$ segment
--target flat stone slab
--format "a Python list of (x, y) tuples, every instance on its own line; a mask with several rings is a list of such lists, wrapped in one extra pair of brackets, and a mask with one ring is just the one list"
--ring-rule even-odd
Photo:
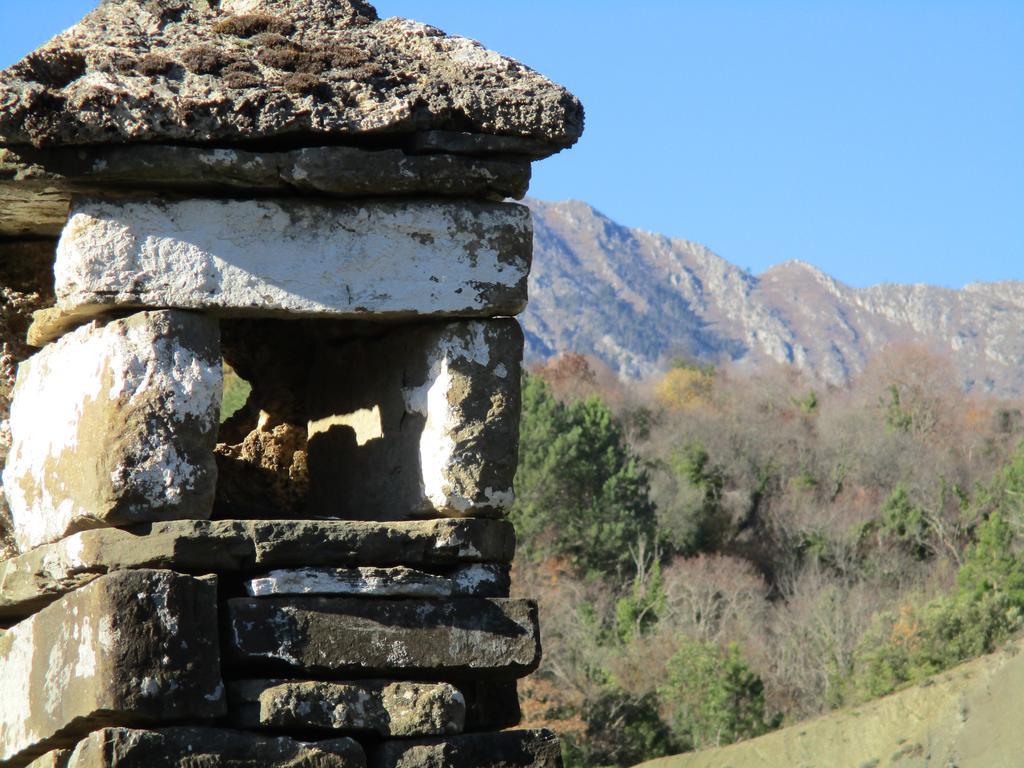
[(134, 723), (158, 723), (186, 719), (216, 718), (225, 714), (225, 695), (220, 673), (216, 583), (166, 571), (138, 570), (110, 574), (67, 596), (0, 635), (0, 765), (20, 766), (56, 747), (68, 746), (98, 727)]
[(71, 750), (44, 757), (28, 768), (366, 768), (366, 757), (358, 743), (349, 738), (340, 738), (312, 743), (296, 740), (286, 736), (270, 737), (240, 731), (197, 727), (173, 727), (154, 730), (141, 730), (122, 728), (106, 728), (92, 733)]
[(373, 748), (369, 755), (369, 768), (469, 768), (562, 768), (561, 750), (557, 736), (549, 730), (521, 730), (490, 733), (466, 734), (439, 739), (388, 741)]
[[(310, 378), (308, 459), (310, 490), (308, 507), (314, 514), (387, 520), (442, 516), (501, 516), (514, 500), (512, 485), (517, 466), (520, 407), (520, 367), (524, 337), (517, 321), (510, 319), (407, 325), (382, 335), (319, 350)], [(358, 377), (347, 375), (354, 370), (361, 371)]]
[(524, 308), (532, 248), (532, 223), (528, 208), (517, 204), (470, 202), (394, 202), (355, 203), (299, 200), (197, 200), (150, 202), (84, 200), (74, 204), (58, 245), (55, 267), (57, 306), (66, 313), (97, 305), (191, 309), (222, 315), (389, 319), (431, 316), (476, 316), (515, 315)]
[(230, 719), (237, 727), (251, 729), (265, 728), (285, 730), (373, 733), (383, 737), (430, 736), (461, 733), (465, 725), (466, 701), (458, 689), (447, 683), (360, 681), (356, 683), (334, 683), (303, 681), (277, 681), (258, 680), (236, 682), (229, 685)]
[(400, 149), (369, 150), (352, 147), (318, 147), (279, 152), (256, 152), (234, 149), (162, 145), (120, 146), (36, 149), (28, 146), (0, 149), (0, 235), (7, 237), (59, 236), (68, 218), (73, 196), (131, 195), (146, 190), (159, 190), (162, 196), (177, 190), (182, 196), (240, 193), (270, 195), (306, 194), (345, 197), (437, 195), (498, 200), (524, 197), (530, 180), (530, 164), (525, 160), (490, 158), (450, 154), (408, 154)]
[(291, 597), (287, 598), (235, 598), (227, 601), (227, 624), (230, 633), (224, 650), (235, 667), (274, 670), (316, 679), (375, 676), (441, 679), (513, 679), (530, 674), (541, 660), (536, 604), (532, 601), (470, 598), (450, 601)]
[(88, 324), (20, 364), (11, 410), (12, 445), (3, 474), (4, 491), (9, 505), (15, 541), (23, 551), (84, 529), (161, 520), (210, 517), (217, 479), (213, 450), (216, 441), (222, 384), (218, 322), (187, 311), (143, 312), (105, 324)]
[(445, 598), (452, 596), (453, 586), (449, 579), (402, 566), (387, 568), (315, 568), (276, 570), (245, 583), (246, 592), (253, 597), (288, 595), (338, 595), (349, 596)]
[(221, 146), (256, 140), (330, 145), (362, 137), (397, 143), (417, 132), (434, 130), (498, 135), (544, 156), (574, 144), (583, 129), (583, 108), (574, 96), (529, 68), (464, 37), (448, 36), (434, 27), (399, 18), (379, 20), (371, 4), (359, 0), (120, 0), (107, 3), (0, 75), (0, 138), (5, 144), (62, 145), (202, 142)]
[(320, 568), (278, 569), (245, 582), (246, 593), (253, 597), (296, 595), (322, 595), (381, 597), (416, 597), (441, 599), (455, 596), (508, 597), (509, 569), (507, 565), (480, 563), (457, 568), (450, 575), (441, 576), (402, 566), (386, 568)]
[[(267, 520), (249, 521), (183, 521), (159, 522), (126, 530), (98, 529), (81, 532), (0, 563), (0, 624), (28, 616), (66, 593), (91, 582), (106, 573), (133, 568), (165, 568), (188, 573), (257, 573), (268, 569), (310, 566), (390, 566), (400, 563), (432, 569), (451, 569), (452, 582), (461, 583), (460, 572), (476, 573), (477, 564), (500, 580), (515, 552), (515, 535), (511, 524), (505, 521), (478, 519), (453, 519), (445, 520), (385, 523), (350, 521)], [(488, 581), (482, 578), (474, 589), (483, 596)]]

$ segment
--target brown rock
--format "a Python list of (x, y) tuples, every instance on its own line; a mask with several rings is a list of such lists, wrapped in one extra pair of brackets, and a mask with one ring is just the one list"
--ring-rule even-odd
[(485, 49), (465, 37), (448, 37), (433, 27), (398, 18), (378, 20), (374, 8), (361, 0), (120, 0), (104, 3), (80, 22), (0, 75), (0, 136), (7, 145), (115, 144), (201, 141), (222, 144), (254, 139), (320, 143), (367, 136), (383, 137), (395, 143), (418, 132), (436, 130), (506, 136), (508, 152), (521, 147), (521, 154), (550, 154), (573, 144), (583, 130), (583, 108), (571, 94), (523, 65)]

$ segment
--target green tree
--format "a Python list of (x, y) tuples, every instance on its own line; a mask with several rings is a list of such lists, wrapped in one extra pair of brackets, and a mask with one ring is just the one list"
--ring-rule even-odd
[(780, 720), (766, 716), (763, 682), (745, 663), (737, 646), (731, 645), (725, 649), (713, 644), (686, 640), (667, 664), (665, 685), (657, 691), (676, 742), (686, 749), (698, 749), (727, 744), (760, 735), (778, 726)]
[(691, 443), (683, 448), (674, 450), (664, 465), (672, 480), (674, 491), (670, 499), (666, 499), (660, 511), (664, 532), (673, 548), (687, 556), (705, 552), (717, 551), (726, 537), (731, 523), (723, 507), (723, 494), (726, 478), (721, 469), (713, 463), (707, 450), (698, 443)]
[(656, 626), (665, 609), (666, 597), (661, 571), (660, 559), (657, 553), (646, 563), (642, 563), (634, 580), (629, 593), (616, 602), (615, 628), (619, 641), (625, 644)]
[(566, 768), (597, 768), (603, 766), (632, 766), (641, 762), (677, 752), (669, 729), (659, 715), (657, 699), (654, 694), (634, 695), (612, 686), (584, 704), (582, 710), (586, 724), (586, 730), (575, 739), (570, 735), (563, 739), (563, 757)]
[(567, 405), (557, 400), (541, 377), (524, 376), (519, 470), (516, 479), (516, 503), (512, 512), (526, 556), (538, 557), (552, 554), (566, 557), (579, 571), (590, 574), (622, 572), (630, 563), (630, 548), (643, 538), (654, 541), (654, 508), (649, 497), (647, 476), (627, 444), (622, 429), (606, 405), (596, 395)]
[(993, 651), (1021, 626), (1021, 611), (1002, 594), (989, 593), (976, 600), (966, 598), (962, 595), (935, 599), (920, 607), (906, 606), (896, 614), (880, 616), (861, 642), (856, 655), (853, 688), (858, 699), (864, 701), (885, 695), (905, 685), (916, 683), (968, 660)]
[[(957, 590), (954, 594), (935, 599), (921, 606), (906, 605), (896, 614), (882, 615), (862, 641), (857, 656), (855, 688), (862, 700), (884, 695), (903, 685), (916, 682), (970, 659), (992, 651), (1024, 625), (1024, 562), (1021, 557), (1020, 526), (1024, 520), (1024, 449), (1023, 445), (990, 485), (979, 488), (969, 516), (979, 521), (974, 532), (974, 541), (967, 549), (957, 576)], [(916, 516), (908, 513), (909, 503), (896, 492), (891, 499), (889, 519), (914, 520)]]
[(883, 532), (899, 542), (911, 554), (922, 561), (932, 554), (929, 538), (929, 528), (925, 511), (921, 506), (913, 504), (905, 487), (900, 483), (883, 503), (881, 512)]

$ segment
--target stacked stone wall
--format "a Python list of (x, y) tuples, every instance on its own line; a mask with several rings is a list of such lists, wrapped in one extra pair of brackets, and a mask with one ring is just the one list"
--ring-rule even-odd
[[(0, 439), (5, 505), (0, 516), (0, 765), (4, 768), (288, 768), (560, 766), (559, 741), (548, 731), (521, 729), (516, 681), (536, 669), (542, 654), (536, 604), (509, 596), (515, 534), (507, 519), (517, 459), (523, 335), (513, 316), (524, 308), (533, 239), (528, 209), (504, 199), (525, 194), (531, 161), (572, 144), (582, 128), (582, 112), (572, 95), (519, 64), (432, 28), (400, 20), (379, 21), (370, 5), (351, 0), (115, 0), (0, 76), (0, 331)], [(220, 423), (224, 363), (251, 382), (249, 400)]]

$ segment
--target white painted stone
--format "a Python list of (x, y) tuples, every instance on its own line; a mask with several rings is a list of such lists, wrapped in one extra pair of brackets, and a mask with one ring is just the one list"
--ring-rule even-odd
[(509, 567), (503, 564), (491, 563), (475, 563), (461, 566), (449, 573), (448, 578), (453, 582), (453, 594), (459, 596), (508, 597), (510, 585)]
[(453, 585), (449, 579), (405, 567), (386, 568), (309, 568), (271, 571), (267, 575), (246, 581), (245, 588), (249, 595), (254, 597), (284, 595), (333, 595), (383, 597), (417, 597), (444, 598), (452, 595)]
[(84, 201), (75, 203), (59, 243), (55, 268), (58, 307), (67, 311), (87, 305), (116, 304), (202, 309), (232, 314), (353, 317), (435, 315), (485, 316), (517, 314), (524, 307), (532, 243), (531, 215), (524, 206), (497, 203), (389, 202), (362, 203), (261, 200), (194, 200), (170, 203)]
[(216, 474), (212, 451), (216, 437), (222, 382), (217, 322), (191, 313), (162, 311), (140, 313), (102, 326), (94, 321), (42, 350), (20, 366), (11, 412), (12, 447), (2, 476), (17, 543), (23, 551), (83, 529), (159, 520), (209, 517)]
[(54, 747), (68, 746), (98, 727), (142, 721), (155, 722), (219, 717), (225, 713), (225, 696), (220, 671), (215, 584), (166, 571), (134, 570), (108, 575), (67, 596), (0, 635), (0, 765), (22, 766)]

